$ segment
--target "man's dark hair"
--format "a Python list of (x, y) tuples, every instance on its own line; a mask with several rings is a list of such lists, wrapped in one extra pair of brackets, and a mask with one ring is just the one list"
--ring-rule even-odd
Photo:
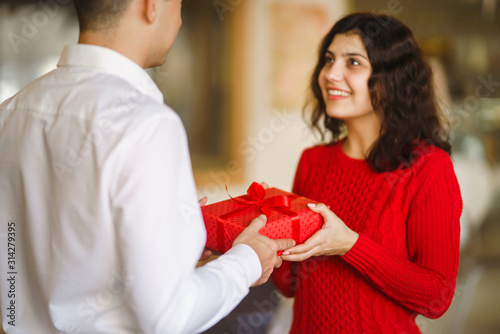
[(110, 29), (116, 25), (129, 6), (132, 0), (74, 0), (76, 10), (80, 26), (80, 31), (98, 31)]

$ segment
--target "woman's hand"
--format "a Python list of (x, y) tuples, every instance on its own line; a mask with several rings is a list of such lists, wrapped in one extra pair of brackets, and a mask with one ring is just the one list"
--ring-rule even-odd
[(293, 261), (302, 261), (314, 256), (322, 256), (345, 255), (354, 245), (360, 235), (347, 227), (343, 221), (339, 218), (323, 204), (308, 204), (309, 208), (313, 211), (319, 213), (323, 217), (324, 223), (323, 227), (312, 235), (311, 237), (302, 244), (298, 245), (286, 250), (282, 255), (282, 260)]

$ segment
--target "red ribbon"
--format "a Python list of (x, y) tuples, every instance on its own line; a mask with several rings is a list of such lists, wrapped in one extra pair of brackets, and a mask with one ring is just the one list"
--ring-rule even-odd
[(295, 196), (290, 196), (280, 195), (265, 199), (266, 190), (259, 183), (253, 182), (247, 191), (247, 195), (235, 199), (228, 194), (231, 199), (236, 202), (244, 206), (225, 214), (217, 218), (217, 232), (218, 246), (220, 250), (224, 250), (226, 235), (229, 237), (229, 235), (225, 228), (225, 223), (227, 219), (252, 209), (256, 207), (269, 218), (272, 210), (277, 211), (289, 216), (292, 222), (292, 237), (298, 245), (300, 237), (300, 218), (297, 213), (290, 210), (291, 201), (297, 197)]

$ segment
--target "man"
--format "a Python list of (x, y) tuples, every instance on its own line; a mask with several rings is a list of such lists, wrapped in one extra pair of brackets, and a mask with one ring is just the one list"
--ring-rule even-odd
[(293, 246), (293, 240), (271, 240), (257, 233), (265, 224), (265, 217), (257, 218), (235, 241), (231, 250), (205, 266), (195, 269), (197, 261), (203, 251), (206, 235), (195, 190), (184, 129), (177, 115), (163, 103), (163, 96), (143, 69), (163, 64), (181, 25), (181, 0), (75, 0), (81, 31), (78, 45), (68, 46), (63, 51), (57, 69), (34, 82), (0, 106), (0, 208), (2, 243), (2, 274), (1, 309), (4, 331), (13, 333), (191, 333), (205, 330), (219, 320), (241, 301), (251, 285), (265, 282), (274, 268), (282, 263), (276, 252)]

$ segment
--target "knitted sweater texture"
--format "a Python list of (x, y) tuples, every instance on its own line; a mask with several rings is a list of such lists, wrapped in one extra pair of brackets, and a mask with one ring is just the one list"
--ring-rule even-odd
[(430, 318), (438, 318), (448, 309), (454, 295), (459, 259), (459, 220), (462, 210), (462, 202), (459, 188), (450, 157), (442, 150), (424, 143), (418, 146), (414, 152), (415, 159), (409, 167), (391, 172), (379, 173), (373, 172), (366, 161), (353, 159), (344, 154), (341, 143), (333, 145), (309, 148), (303, 152), (297, 170), (293, 189), (295, 193), (326, 204), (349, 227), (361, 235), (354, 246), (345, 256), (316, 257), (297, 263), (286, 262), (273, 274), (272, 279), (278, 289), (286, 296), (295, 296), (292, 333), (420, 333), (414, 318), (420, 314)]

